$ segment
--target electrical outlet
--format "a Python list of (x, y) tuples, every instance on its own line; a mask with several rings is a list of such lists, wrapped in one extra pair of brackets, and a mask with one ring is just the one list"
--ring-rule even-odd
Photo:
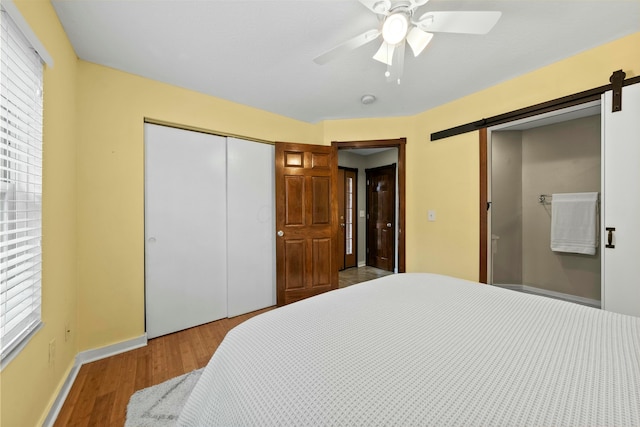
[(49, 343), (49, 366), (53, 366), (55, 362), (56, 348), (56, 341), (54, 337)]
[(70, 323), (67, 321), (66, 323), (65, 321), (64, 329), (65, 327), (64, 336), (65, 342), (68, 342), (70, 337), (71, 333)]

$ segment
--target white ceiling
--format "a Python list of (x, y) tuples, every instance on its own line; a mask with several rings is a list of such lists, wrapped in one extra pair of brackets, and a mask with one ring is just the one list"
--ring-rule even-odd
[[(437, 33), (428, 48), (417, 59), (407, 50), (402, 84), (388, 83), (383, 75), (387, 67), (371, 58), (381, 42), (377, 40), (325, 65), (317, 65), (312, 59), (344, 41), (380, 24), (376, 16), (356, 0), (51, 0), (79, 58), (96, 63), (311, 123), (329, 119), (400, 116), (413, 115), (629, 34), (640, 31), (640, 0), (563, 0), (559, 1), (491, 0), (432, 0), (417, 13), (440, 10), (502, 10), (502, 18), (488, 35)], [(378, 101), (364, 106), (360, 101), (363, 94), (374, 94)], [(602, 84), (606, 83), (610, 75), (602, 75)]]

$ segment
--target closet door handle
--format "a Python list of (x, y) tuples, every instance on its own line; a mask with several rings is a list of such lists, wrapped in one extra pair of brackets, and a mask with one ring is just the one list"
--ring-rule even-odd
[(615, 228), (613, 227), (606, 227), (607, 235), (607, 244), (604, 246), (607, 248), (615, 248), (615, 246), (613, 243), (613, 232), (615, 232)]

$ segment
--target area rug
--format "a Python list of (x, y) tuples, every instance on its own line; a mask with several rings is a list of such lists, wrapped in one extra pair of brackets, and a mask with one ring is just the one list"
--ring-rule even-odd
[(202, 369), (198, 369), (186, 374), (176, 377), (154, 386), (140, 390), (133, 394), (128, 404), (125, 427), (170, 427), (174, 426), (185, 402), (202, 373)]

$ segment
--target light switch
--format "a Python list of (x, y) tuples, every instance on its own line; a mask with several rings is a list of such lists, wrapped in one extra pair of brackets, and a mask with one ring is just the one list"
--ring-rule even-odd
[(435, 210), (428, 210), (428, 221), (435, 221), (436, 219), (436, 214)]
[(364, 218), (365, 216), (365, 210), (360, 210), (359, 213), (360, 218)]

